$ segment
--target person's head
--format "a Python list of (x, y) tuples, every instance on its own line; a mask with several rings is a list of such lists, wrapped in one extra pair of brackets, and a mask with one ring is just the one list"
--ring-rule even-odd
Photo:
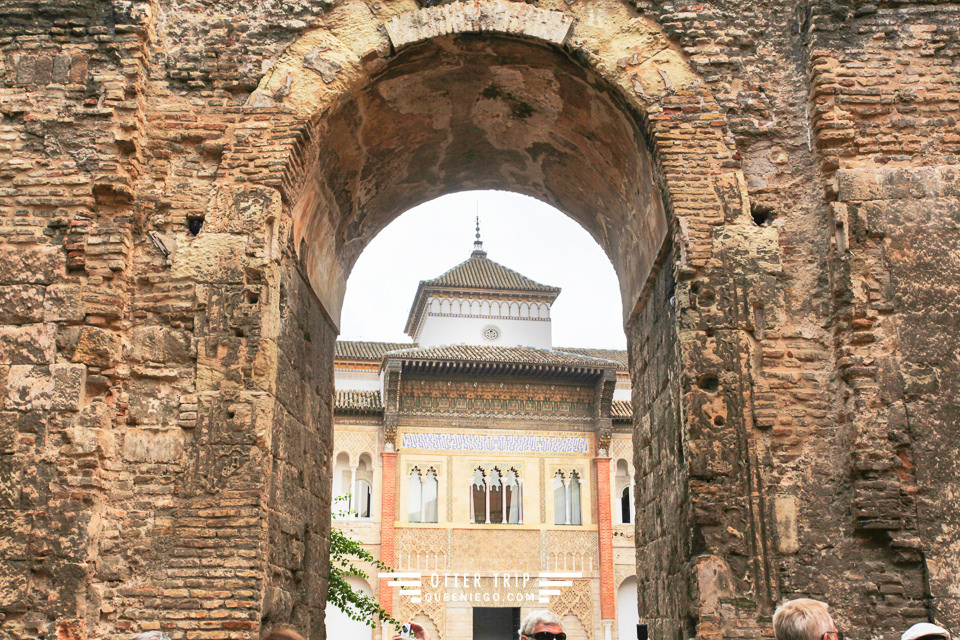
[(842, 640), (828, 611), (827, 605), (820, 601), (804, 598), (789, 601), (781, 605), (776, 611), (773, 618), (774, 629), (776, 640)]
[(937, 625), (927, 622), (923, 622), (912, 626), (902, 634), (901, 640), (951, 640), (951, 634), (945, 629)]
[[(561, 621), (555, 614), (547, 610), (537, 610), (528, 614), (522, 623), (519, 632), (521, 640), (529, 639), (532, 640), (566, 640)], [(538, 634), (544, 634), (539, 637)]]
[(159, 631), (147, 631), (136, 634), (129, 640), (171, 640), (167, 635)]
[(262, 637), (262, 640), (304, 640), (304, 638), (297, 632), (291, 629), (278, 629), (269, 632), (269, 633)]

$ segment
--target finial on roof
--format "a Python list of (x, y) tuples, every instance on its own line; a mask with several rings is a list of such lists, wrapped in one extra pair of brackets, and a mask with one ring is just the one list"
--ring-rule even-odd
[(480, 230), (479, 215), (476, 218), (476, 232), (475, 236), (474, 249), (470, 257), (484, 257), (487, 255), (483, 248), (483, 244), (481, 240)]

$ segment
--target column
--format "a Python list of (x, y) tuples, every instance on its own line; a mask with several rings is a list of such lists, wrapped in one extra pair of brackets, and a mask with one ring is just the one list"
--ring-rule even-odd
[(568, 525), (570, 524), (571, 507), (571, 499), (569, 485), (570, 487), (570, 480), (569, 476), (563, 478), (563, 482), (565, 491), (565, 524)]
[(630, 518), (630, 523), (635, 525), (635, 513), (634, 490), (634, 480), (635, 476), (632, 470), (629, 475), (628, 494), (628, 511)]
[(518, 524), (523, 526), (523, 478), (517, 478), (518, 488)]
[[(397, 452), (381, 452), (382, 460), (382, 473), (381, 534), (380, 538), (381, 546), (381, 561), (390, 567), (394, 567), (395, 517), (396, 475), (396, 462)], [(392, 588), (386, 585), (389, 580), (385, 578), (380, 580), (379, 598), (381, 607), (388, 613), (393, 613), (393, 599)]]
[(489, 482), (487, 482), (485, 477), (484, 485), (485, 487), (485, 507), (486, 513), (485, 524), (490, 524), (490, 487)]
[[(476, 524), (475, 513), (474, 483), (472, 477), (468, 486), (470, 507), (470, 516), (469, 521)], [(453, 521), (452, 514), (448, 514), (448, 521)]]
[(600, 566), (600, 590), (601, 620), (605, 623), (615, 621), (615, 593), (613, 561), (610, 473), (610, 457), (597, 457), (595, 461), (597, 491), (596, 502), (598, 506), (598, 539)]
[(357, 518), (357, 500), (356, 473), (358, 467), (355, 465), (350, 468), (351, 474), (349, 507), (349, 517), (353, 519)]

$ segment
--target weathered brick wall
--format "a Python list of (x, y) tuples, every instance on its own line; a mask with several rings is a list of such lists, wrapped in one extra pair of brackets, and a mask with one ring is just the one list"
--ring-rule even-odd
[(675, 290), (672, 269), (664, 268), (659, 271), (643, 310), (628, 327), (630, 366), (632, 374), (632, 402), (635, 419), (634, 453), (637, 565), (645, 569), (637, 573), (639, 605), (642, 617), (651, 626), (650, 633), (653, 638), (670, 638), (685, 637), (696, 630), (682, 627), (687, 620), (686, 601), (689, 581), (687, 562), (694, 550), (695, 541), (691, 534), (693, 513), (686, 490), (688, 475), (683, 462), (687, 454), (680, 411), (681, 369), (674, 303)]
[[(388, 64), (394, 51), (379, 24), (415, 6), (404, 0), (376, 2), (61, 2), (8, 0), (0, 8), (0, 372), (5, 390), (0, 417), (0, 632), (15, 637), (95, 637), (161, 627), (176, 637), (248, 638), (265, 623), (294, 622), (319, 639), (325, 574), (333, 326), (315, 296), (338, 291), (334, 267), (352, 263), (375, 223), (352, 214), (364, 191), (330, 193), (327, 184), (351, 184), (354, 143), (330, 137), (329, 122), (362, 122), (364, 110), (338, 109)], [(909, 622), (932, 617), (956, 626), (958, 549), (956, 304), (958, 144), (957, 2), (634, 0), (638, 13), (624, 17), (610, 2), (541, 1), (533, 5), (574, 16), (565, 64), (593, 65), (637, 114), (673, 230), (673, 251), (630, 325), (637, 431), (638, 570), (642, 612), (662, 637), (759, 637), (777, 598), (803, 594), (828, 599), (850, 635), (895, 637)], [(310, 103), (289, 77), (269, 70), (291, 67), (286, 47), (317, 34), (314, 65), (316, 112), (304, 114), (289, 105)], [(369, 127), (365, 145), (447, 139), (434, 113), (420, 113), (421, 139), (405, 113), (406, 134), (390, 139), (387, 127)], [(513, 55), (542, 63), (554, 53), (525, 56), (521, 44), (545, 23), (517, 24)], [(592, 157), (623, 147), (610, 166), (647, 166), (623, 145), (605, 144)], [(601, 218), (586, 220), (605, 242), (632, 235)], [(522, 173), (503, 172), (498, 186), (526, 187)], [(425, 189), (440, 192), (450, 177), (437, 173)], [(557, 175), (564, 190), (586, 170)], [(291, 237), (321, 239), (294, 248)], [(390, 176), (390, 162), (367, 169)], [(441, 61), (457, 48), (434, 50)]]

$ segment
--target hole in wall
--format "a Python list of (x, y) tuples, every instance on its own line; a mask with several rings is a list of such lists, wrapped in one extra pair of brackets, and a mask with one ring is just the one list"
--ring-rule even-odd
[(697, 382), (697, 386), (701, 389), (708, 392), (713, 393), (717, 391), (719, 387), (719, 380), (717, 376), (712, 374), (707, 374), (700, 377)]
[(755, 224), (759, 226), (768, 226), (772, 223), (776, 216), (770, 207), (759, 205), (754, 205), (751, 209), (751, 215)]
[(713, 423), (717, 426), (723, 426), (725, 423), (725, 418), (722, 416), (718, 415), (713, 418)]
[(194, 236), (198, 235), (201, 230), (204, 223), (204, 218), (201, 216), (192, 216), (187, 218), (186, 225), (189, 233)]

